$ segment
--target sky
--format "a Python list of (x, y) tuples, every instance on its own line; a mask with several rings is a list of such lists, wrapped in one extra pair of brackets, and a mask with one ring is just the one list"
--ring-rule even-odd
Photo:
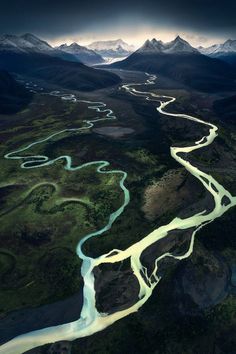
[(162, 0), (93, 0), (75, 0), (58, 1), (52, 0), (12, 0), (0, 2), (0, 33), (19, 34), (30, 32), (46, 40), (55, 45), (67, 42), (68, 44), (75, 41), (83, 45), (99, 40), (107, 40), (120, 38), (137, 47), (147, 39), (156, 38), (165, 41), (171, 40), (178, 34), (187, 40), (193, 45), (201, 45), (206, 46), (224, 41), (229, 38), (236, 39), (236, 22), (235, 18), (236, 4), (235, 0)]

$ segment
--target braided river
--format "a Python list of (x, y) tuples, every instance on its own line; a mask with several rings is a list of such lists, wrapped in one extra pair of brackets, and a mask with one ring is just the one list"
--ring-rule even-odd
[[(22, 169), (40, 168), (54, 164), (57, 160), (65, 160), (64, 168), (72, 172), (95, 164), (97, 173), (106, 174), (117, 174), (120, 178), (119, 184), (123, 194), (123, 203), (116, 211), (110, 214), (107, 224), (101, 229), (84, 236), (78, 243), (76, 251), (77, 255), (82, 261), (81, 273), (84, 282), (83, 293), (83, 305), (80, 318), (73, 322), (29, 332), (14, 338), (0, 347), (0, 353), (9, 354), (18, 354), (23, 353), (33, 348), (58, 341), (69, 341), (88, 336), (103, 330), (117, 321), (139, 310), (149, 298), (162, 277), (157, 275), (160, 260), (170, 257), (180, 261), (190, 256), (193, 251), (195, 236), (198, 230), (221, 216), (236, 204), (236, 197), (232, 195), (210, 175), (200, 170), (185, 159), (189, 153), (212, 144), (217, 135), (218, 128), (213, 124), (190, 115), (171, 113), (165, 109), (174, 101), (175, 97), (159, 95), (151, 91), (139, 91), (138, 87), (146, 86), (150, 87), (155, 84), (156, 76), (147, 74), (147, 79), (145, 83), (135, 84), (124, 84), (121, 89), (132, 95), (137, 96), (148, 101), (157, 102), (156, 110), (161, 114), (178, 119), (186, 119), (208, 127), (208, 135), (204, 136), (190, 146), (184, 147), (171, 146), (170, 151), (171, 156), (191, 174), (201, 182), (204, 187), (211, 195), (214, 202), (214, 206), (211, 211), (204, 210), (194, 215), (184, 218), (176, 217), (167, 224), (159, 227), (125, 250), (113, 249), (108, 253), (103, 254), (96, 258), (88, 257), (83, 251), (83, 246), (85, 242), (93, 237), (102, 237), (102, 234), (110, 229), (115, 221), (124, 211), (130, 200), (129, 190), (125, 186), (127, 175), (125, 171), (109, 169), (109, 161), (93, 161), (72, 168), (72, 156), (64, 155), (50, 160), (49, 156), (39, 155), (25, 156), (21, 154), (36, 145), (44, 143), (58, 135), (73, 132), (78, 132), (92, 128), (99, 121), (117, 119), (112, 110), (107, 108), (105, 103), (80, 100), (73, 94), (63, 95), (56, 91), (51, 94), (76, 103), (86, 103), (90, 109), (103, 114), (104, 118), (96, 118), (92, 120), (85, 120), (82, 128), (66, 129), (52, 134), (15, 151), (6, 154), (5, 159), (19, 160)], [(94, 271), (99, 265), (106, 264), (118, 263), (129, 259), (131, 269), (139, 284), (139, 295), (137, 300), (134, 304), (123, 310), (117, 311), (111, 314), (101, 313), (97, 310)], [(156, 258), (154, 267), (150, 275), (142, 263), (141, 256), (146, 249), (165, 237), (173, 230), (186, 230), (193, 229), (186, 253), (177, 256), (169, 252), (164, 253)]]

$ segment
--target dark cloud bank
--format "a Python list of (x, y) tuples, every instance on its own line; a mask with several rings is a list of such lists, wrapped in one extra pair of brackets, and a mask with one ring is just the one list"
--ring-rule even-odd
[(62, 1), (46, 0), (33, 1), (17, 0), (11, 1), (1, 1), (0, 8), (0, 33), (13, 33), (20, 34), (26, 32), (32, 32), (52, 39), (62, 35), (69, 35), (74, 33), (90, 31), (111, 30), (113, 24), (120, 23), (126, 25), (136, 22), (136, 26), (140, 23), (144, 23), (156, 26), (167, 26), (174, 29), (191, 30), (212, 35), (225, 35), (236, 38), (236, 23), (235, 19), (236, 7), (236, 0), (230, 0), (221, 1), (205, 0), (142, 0), (130, 0), (110, 1), (106, 0), (94, 1), (89, 0), (85, 1), (73, 0)]

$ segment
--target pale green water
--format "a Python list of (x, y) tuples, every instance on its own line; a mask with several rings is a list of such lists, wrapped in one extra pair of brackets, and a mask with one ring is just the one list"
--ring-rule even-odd
[[(165, 257), (172, 257), (179, 260), (189, 257), (193, 250), (195, 233), (202, 227), (219, 217), (236, 204), (236, 199), (221, 185), (211, 176), (201, 171), (177, 154), (186, 153), (199, 149), (212, 143), (216, 137), (218, 128), (214, 125), (189, 115), (168, 113), (163, 109), (174, 101), (174, 97), (157, 95), (151, 92), (138, 91), (133, 87), (144, 84), (128, 84), (121, 87), (132, 95), (144, 97), (145, 99), (159, 102), (157, 109), (160, 113), (177, 118), (187, 119), (209, 127), (209, 134), (198, 141), (192, 146), (179, 148), (171, 147), (171, 156), (199, 180), (214, 198), (215, 206), (211, 212), (203, 211), (185, 219), (175, 218), (169, 223), (158, 228), (142, 239), (125, 250), (113, 250), (97, 258), (91, 258), (82, 253), (82, 246), (89, 238), (98, 236), (110, 229), (113, 223), (124, 210), (125, 206), (129, 203), (129, 192), (124, 184), (127, 174), (123, 171), (105, 169), (110, 165), (108, 161), (94, 161), (72, 168), (72, 161), (70, 156), (61, 156), (51, 161), (47, 156), (32, 156), (25, 158), (20, 156), (20, 153), (29, 149), (34, 145), (43, 143), (55, 136), (65, 132), (79, 131), (90, 128), (99, 120), (115, 119), (113, 112), (105, 108), (105, 104), (101, 102), (77, 101), (88, 103), (90, 108), (106, 114), (106, 118), (85, 121), (86, 127), (75, 129), (67, 129), (53, 134), (46, 138), (13, 152), (9, 153), (4, 158), (22, 160), (21, 168), (37, 168), (52, 164), (59, 159), (65, 159), (65, 169), (72, 171), (78, 170), (90, 165), (98, 165), (97, 173), (115, 173), (121, 175), (120, 184), (124, 196), (123, 203), (120, 208), (110, 215), (107, 225), (100, 230), (85, 236), (79, 243), (76, 250), (79, 257), (83, 260), (81, 272), (84, 280), (84, 287), (83, 291), (84, 301), (80, 319), (70, 323), (31, 332), (18, 336), (0, 347), (0, 353), (13, 354), (22, 353), (32, 348), (49, 343), (64, 340), (70, 341), (79, 338), (91, 335), (104, 329), (118, 320), (138, 310), (147, 300), (151, 295), (153, 290), (160, 280), (157, 274), (158, 262)], [(126, 310), (118, 311), (110, 315), (99, 313), (96, 308), (93, 269), (103, 263), (113, 263), (120, 262), (129, 258), (133, 272), (139, 283), (140, 287), (139, 298), (137, 302)], [(181, 256), (175, 256), (167, 252), (156, 259), (154, 269), (151, 275), (147, 275), (147, 270), (142, 264), (140, 258), (144, 250), (159, 240), (167, 236), (170, 231), (178, 229), (189, 229), (194, 228), (188, 250)], [(145, 85), (152, 85), (157, 77), (153, 75), (148, 75), (148, 79)], [(76, 102), (75, 95), (67, 95), (63, 98)], [(230, 202), (225, 206), (222, 201), (225, 195)]]

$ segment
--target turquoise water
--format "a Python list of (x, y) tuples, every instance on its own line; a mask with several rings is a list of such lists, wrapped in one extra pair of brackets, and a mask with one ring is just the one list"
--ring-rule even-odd
[[(181, 260), (190, 256), (193, 251), (195, 236), (198, 230), (222, 215), (233, 206), (236, 205), (236, 198), (232, 195), (210, 175), (203, 172), (181, 157), (193, 151), (211, 144), (217, 136), (218, 129), (215, 125), (189, 115), (168, 113), (165, 109), (168, 105), (175, 101), (175, 97), (158, 95), (152, 92), (139, 91), (134, 87), (145, 85), (153, 85), (157, 76), (147, 74), (148, 78), (145, 83), (123, 85), (122, 89), (128, 93), (152, 101), (158, 102), (157, 111), (164, 115), (182, 119), (187, 119), (209, 127), (209, 134), (203, 137), (193, 145), (188, 147), (170, 147), (170, 153), (173, 158), (201, 182), (212, 196), (215, 204), (213, 210), (209, 212), (205, 210), (190, 217), (182, 219), (176, 217), (171, 222), (156, 229), (131, 246), (124, 250), (113, 250), (96, 258), (92, 258), (83, 253), (82, 247), (85, 242), (92, 237), (100, 237), (104, 232), (109, 230), (114, 222), (123, 212), (130, 199), (129, 191), (125, 186), (126, 172), (118, 170), (106, 170), (109, 166), (109, 161), (92, 161), (76, 167), (72, 167), (72, 158), (67, 155), (51, 160), (46, 156), (41, 155), (21, 156), (22, 153), (37, 144), (41, 144), (60, 134), (67, 132), (81, 131), (90, 128), (98, 121), (116, 118), (112, 110), (106, 109), (106, 105), (102, 102), (80, 101), (73, 95), (65, 95), (61, 98), (74, 102), (86, 102), (89, 108), (99, 112), (105, 113), (105, 118), (90, 120), (86, 120), (83, 128), (67, 129), (54, 133), (48, 137), (32, 143), (27, 146), (5, 155), (7, 159), (21, 160), (21, 168), (39, 168), (50, 165), (59, 160), (65, 160), (64, 168), (72, 172), (91, 165), (97, 165), (97, 173), (116, 174), (121, 175), (120, 186), (123, 192), (123, 203), (115, 212), (111, 213), (107, 225), (101, 229), (87, 235), (78, 243), (76, 251), (78, 256), (82, 259), (81, 273), (84, 279), (83, 298), (84, 302), (80, 318), (73, 322), (27, 333), (13, 339), (0, 347), (0, 353), (13, 354), (21, 353), (38, 346), (62, 340), (72, 340), (91, 335), (106, 328), (118, 320), (136, 311), (146, 302), (161, 279), (157, 274), (159, 261), (164, 258), (169, 257)], [(98, 313), (96, 306), (96, 290), (94, 284), (94, 268), (101, 264), (121, 262), (129, 258), (131, 267), (140, 287), (139, 297), (136, 303), (128, 308), (111, 314)], [(158, 257), (155, 262), (153, 273), (149, 276), (147, 270), (141, 263), (141, 255), (144, 250), (168, 235), (172, 231), (178, 229), (194, 229), (188, 249), (184, 254), (177, 256), (167, 252)], [(226, 206), (222, 201), (226, 196), (229, 201)], [(54, 92), (53, 95), (61, 96), (59, 92)]]

